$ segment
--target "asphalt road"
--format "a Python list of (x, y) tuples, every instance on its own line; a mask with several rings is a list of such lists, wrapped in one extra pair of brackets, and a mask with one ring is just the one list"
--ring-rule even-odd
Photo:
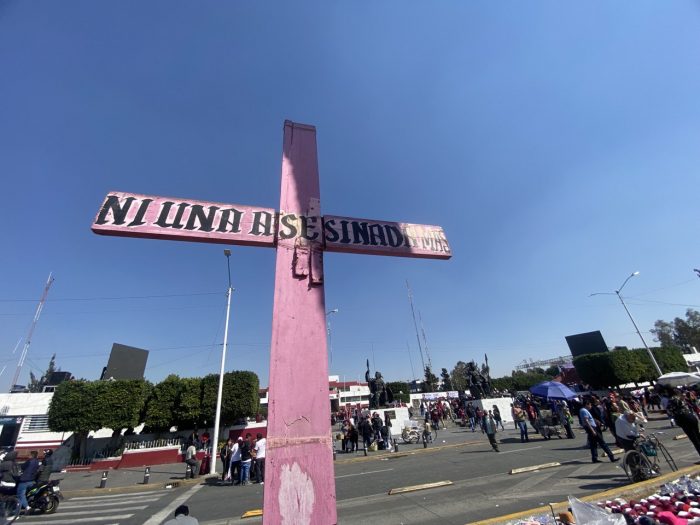
[[(611, 463), (602, 455), (603, 463), (592, 464), (582, 431), (572, 440), (555, 438), (546, 440), (534, 435), (529, 443), (520, 443), (519, 434), (511, 428), (499, 434), (501, 453), (493, 452), (484, 435), (453, 428), (441, 431), (436, 444), (424, 450), (421, 446), (400, 446), (400, 453), (379, 458), (338, 454), (336, 465), (336, 489), (339, 523), (458, 525), (528, 509), (551, 502), (562, 501), (569, 495), (587, 495), (628, 483), (619, 463)], [(98, 496), (66, 500), (54, 516), (28, 517), (23, 521), (53, 525), (92, 523), (109, 523), (158, 525), (169, 518), (177, 504), (186, 503), (202, 525), (222, 525), (232, 523), (260, 524), (261, 518), (239, 519), (244, 512), (262, 508), (263, 485), (240, 486), (201, 485), (176, 490), (127, 495)], [(675, 441), (670, 438), (683, 432), (669, 427), (667, 421), (650, 421), (647, 430), (656, 432), (672, 453), (679, 467), (692, 465), (700, 458), (687, 439)], [(389, 496), (390, 489), (449, 480), (449, 486)], [(509, 474), (510, 469), (560, 461), (561, 466), (523, 474)], [(663, 473), (670, 469), (663, 464)]]

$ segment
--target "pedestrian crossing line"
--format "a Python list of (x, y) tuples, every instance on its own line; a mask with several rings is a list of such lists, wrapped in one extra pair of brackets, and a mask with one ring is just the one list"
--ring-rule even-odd
[(524, 479), (517, 483), (511, 486), (508, 490), (512, 493), (516, 493), (523, 489), (532, 490), (534, 486), (535, 486), (548, 479), (555, 475), (560, 475), (560, 470), (548, 470), (550, 471), (541, 472), (536, 474), (532, 474), (528, 476)]
[[(36, 516), (42, 520), (35, 523), (45, 523), (48, 525), (71, 525), (77, 523), (85, 523), (106, 522), (115, 523), (115, 520), (125, 520), (134, 516), (134, 513), (129, 514), (113, 515), (100, 517), (98, 516), (83, 518), (61, 519), (61, 514), (46, 515)], [(32, 515), (26, 518), (33, 518)], [(60, 519), (53, 519), (54, 516)], [(33, 521), (32, 519), (27, 521)]]
[(590, 463), (592, 464), (587, 464), (580, 467), (576, 469), (570, 473), (565, 477), (569, 478), (575, 478), (582, 475), (586, 475), (590, 474), (598, 468), (601, 465), (596, 463)]
[(157, 501), (161, 498), (150, 498), (148, 499), (138, 499), (136, 500), (132, 499), (117, 501), (100, 502), (96, 501), (92, 501), (87, 504), (77, 503), (71, 504), (70, 501), (64, 503), (59, 506), (63, 509), (74, 508), (93, 508), (97, 507), (99, 508), (111, 506), (121, 506), (131, 504), (149, 503)]
[[(93, 500), (112, 499), (126, 496), (123, 494), (105, 494), (107, 495), (93, 496), (89, 496), (71, 497), (66, 500), (68, 501), (84, 501)], [(129, 495), (129, 497), (150, 497), (154, 495), (162, 495), (168, 493), (172, 493), (172, 490), (162, 490), (160, 491), (149, 491), (146, 493)]]
[[(128, 512), (147, 509), (149, 507), (146, 505), (141, 506), (132, 507), (121, 509), (102, 509), (79, 511), (65, 511), (61, 505), (60, 509), (60, 513), (59, 517), (78, 516), (85, 516), (97, 514), (104, 514), (118, 512)], [(36, 515), (39, 516), (47, 517), (50, 515)]]

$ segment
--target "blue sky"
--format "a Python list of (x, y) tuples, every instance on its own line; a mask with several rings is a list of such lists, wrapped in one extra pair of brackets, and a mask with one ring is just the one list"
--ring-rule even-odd
[[(111, 190), (278, 208), (283, 120), (317, 125), (323, 213), (442, 225), (455, 253), (449, 262), (340, 254), (326, 254), (326, 304), (341, 311), (332, 316), (332, 372), (351, 380), (363, 375), (367, 357), (390, 380), (409, 378), (420, 375), (420, 359), (405, 286), (409, 280), (423, 321), (432, 363), (436, 370), (488, 354), (494, 375), (504, 375), (525, 359), (543, 359), (568, 354), (565, 335), (600, 329), (609, 345), (641, 345), (617, 298), (589, 293), (615, 290), (632, 271), (641, 271), (623, 290), (641, 329), (648, 331), (656, 319), (671, 319), (700, 304), (700, 281), (691, 270), (700, 267), (700, 247), (696, 240), (700, 154), (700, 4), (696, 2), (439, 2), (195, 2), (1, 1), (0, 10), (0, 173), (3, 182), (0, 329), (0, 390), (8, 387), (19, 356), (11, 350), (26, 334), (49, 271), (56, 277), (19, 382), (26, 382), (30, 370), (42, 372), (54, 352), (59, 366), (89, 380), (98, 377), (114, 341), (151, 350), (146, 376), (156, 382), (170, 373), (191, 376), (218, 372), (225, 306), (226, 264), (221, 245), (100, 237), (89, 230), (103, 197)], [(253, 369), (267, 383), (274, 274), (274, 249), (232, 247), (233, 295), (228, 369)]]

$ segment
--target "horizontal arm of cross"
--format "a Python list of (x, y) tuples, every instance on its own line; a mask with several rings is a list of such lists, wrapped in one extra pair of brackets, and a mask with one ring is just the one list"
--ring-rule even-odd
[(452, 254), (442, 227), (436, 226), (332, 216), (306, 216), (265, 208), (117, 192), (110, 192), (106, 197), (92, 225), (92, 230), (98, 234), (226, 244), (275, 247), (280, 242), (290, 241), (313, 244), (326, 251), (396, 256), (449, 259)]

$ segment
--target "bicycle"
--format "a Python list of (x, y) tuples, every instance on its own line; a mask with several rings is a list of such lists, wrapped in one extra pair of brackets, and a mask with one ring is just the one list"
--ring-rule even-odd
[(631, 482), (638, 482), (650, 479), (661, 474), (661, 466), (659, 460), (659, 452), (673, 472), (679, 470), (667, 448), (662, 444), (654, 433), (648, 436), (644, 435), (637, 438), (634, 442), (634, 449), (626, 452), (623, 457), (622, 465), (626, 475)]

